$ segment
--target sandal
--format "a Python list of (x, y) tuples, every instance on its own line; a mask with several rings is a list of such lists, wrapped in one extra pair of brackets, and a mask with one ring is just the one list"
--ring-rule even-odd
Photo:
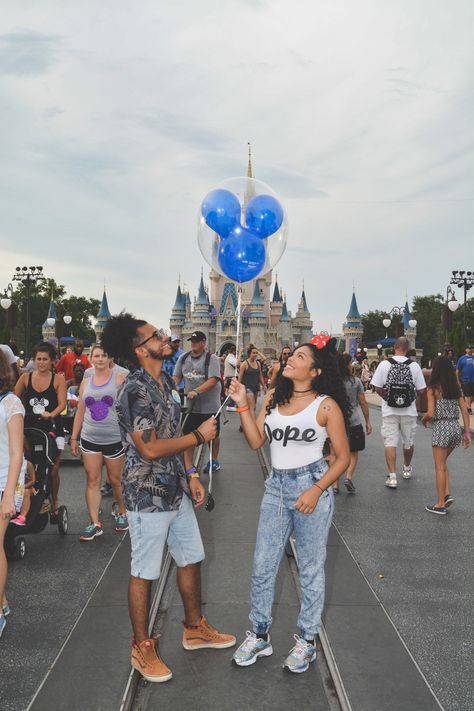
[(347, 478), (344, 480), (344, 484), (349, 494), (355, 494), (356, 489), (351, 479)]
[(339, 488), (337, 487), (333, 487), (333, 494), (337, 495), (341, 492), (339, 492)]

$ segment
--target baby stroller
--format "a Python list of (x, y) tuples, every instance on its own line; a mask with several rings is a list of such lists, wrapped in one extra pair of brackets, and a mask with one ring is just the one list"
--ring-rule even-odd
[(68, 526), (68, 515), (66, 506), (60, 506), (56, 515), (51, 511), (50, 500), (50, 473), (58, 452), (55, 434), (33, 427), (25, 427), (24, 433), (29, 447), (31, 461), (35, 470), (36, 480), (33, 486), (36, 493), (31, 499), (30, 508), (26, 516), (26, 526), (20, 526), (10, 523), (7, 528), (4, 545), (7, 558), (11, 560), (24, 559), (26, 552), (26, 543), (24, 534), (39, 533), (45, 528), (49, 519), (51, 524), (57, 524), (59, 533), (65, 536)]

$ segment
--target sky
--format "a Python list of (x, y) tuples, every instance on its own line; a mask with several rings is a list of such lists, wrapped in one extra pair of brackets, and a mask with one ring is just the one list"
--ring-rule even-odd
[(197, 214), (205, 194), (226, 179), (247, 174), (247, 142), (251, 141), (253, 174), (276, 191), (288, 214), (289, 229), (287, 250), (275, 268), (290, 310), (296, 311), (303, 283), (315, 330), (340, 331), (355, 287), (360, 311), (391, 309), (420, 294), (445, 293), (453, 269), (473, 269), (474, 6), (470, 0), (357, 0), (211, 0), (139, 1), (3, 0), (0, 33), (0, 291), (9, 283), (17, 265), (40, 265), (72, 294), (100, 298), (105, 283), (112, 313), (125, 309), (160, 326), (167, 327), (179, 279), (196, 296), (202, 266), (206, 283), (209, 271), (197, 244)]

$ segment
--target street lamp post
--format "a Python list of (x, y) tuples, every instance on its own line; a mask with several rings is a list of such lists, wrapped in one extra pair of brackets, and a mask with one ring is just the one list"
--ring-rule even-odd
[(452, 277), (450, 283), (464, 290), (464, 337), (467, 338), (466, 316), (467, 312), (466, 304), (467, 302), (467, 292), (471, 289), (474, 284), (474, 271), (456, 270), (452, 270)]
[(27, 357), (29, 357), (30, 351), (31, 321), (31, 290), (33, 285), (37, 283), (37, 281), (45, 279), (42, 266), (25, 266), (21, 267), (17, 266), (12, 279), (14, 281), (20, 282), (25, 286), (26, 292), (26, 317), (25, 340), (25, 350)]
[(458, 309), (460, 304), (456, 299), (454, 291), (450, 285), (448, 285), (446, 291), (446, 302), (443, 307), (443, 325), (445, 332), (445, 342), (444, 346), (447, 350), (450, 346), (448, 340), (448, 333), (452, 326), (453, 318), (452, 314)]

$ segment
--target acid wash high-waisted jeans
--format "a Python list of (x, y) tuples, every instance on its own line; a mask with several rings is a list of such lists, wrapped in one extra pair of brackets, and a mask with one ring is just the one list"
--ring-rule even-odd
[(265, 491), (260, 511), (251, 583), (251, 609), (250, 618), (255, 634), (267, 633), (272, 623), (272, 609), (276, 579), (280, 562), (290, 535), (294, 531), (296, 542), (301, 594), (301, 605), (298, 623), (302, 636), (308, 639), (319, 633), (325, 593), (325, 578), (324, 567), (326, 555), (326, 545), (334, 507), (332, 487), (321, 495), (312, 514), (302, 514), (295, 509), (295, 503), (301, 493), (322, 477), (328, 467), (324, 458), (303, 467), (292, 469), (273, 469), (265, 484)]

